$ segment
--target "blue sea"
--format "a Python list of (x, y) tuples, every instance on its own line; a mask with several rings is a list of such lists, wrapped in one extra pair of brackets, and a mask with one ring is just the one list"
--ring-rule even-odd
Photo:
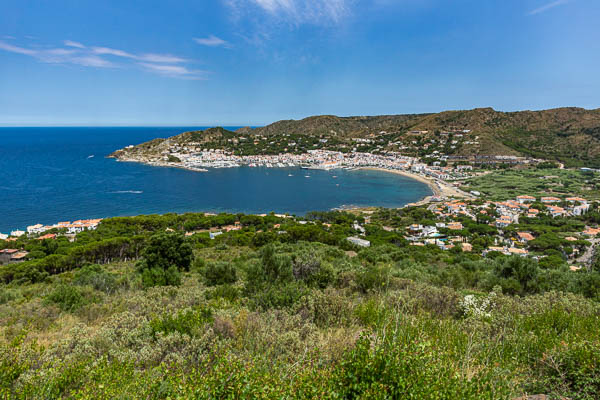
[(69, 127), (53, 128), (0, 128), (0, 232), (7, 233), (11, 230), (38, 223), (47, 224), (68, 220), (176, 212), (225, 212), (266, 213), (270, 211), (300, 215), (313, 210), (327, 210), (343, 206), (372, 206), (398, 207), (431, 194), (430, 188), (422, 183), (398, 175), (376, 171), (331, 171), (303, 170), (299, 168), (249, 168), (212, 169), (208, 172), (194, 172), (176, 168), (153, 167), (135, 163), (118, 162), (105, 157), (114, 150), (160, 137), (167, 137), (202, 127)]

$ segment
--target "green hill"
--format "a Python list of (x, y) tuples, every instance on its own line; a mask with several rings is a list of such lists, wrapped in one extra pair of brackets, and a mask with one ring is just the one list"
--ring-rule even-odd
[[(475, 145), (461, 147), (457, 152), (461, 155), (520, 155), (560, 161), (569, 166), (579, 166), (600, 167), (600, 109), (590, 110), (579, 108), (562, 108), (537, 111), (502, 112), (487, 108), (459, 111), (446, 111), (434, 114), (420, 114), (340, 117), (330, 115), (314, 116), (299, 120), (282, 120), (266, 126), (253, 129), (247, 127), (234, 132), (221, 128), (213, 128), (203, 131), (189, 132), (164, 140), (155, 140), (135, 147), (130, 152), (159, 153), (173, 144), (182, 144), (193, 142), (234, 149), (240, 136), (255, 137), (261, 136), (272, 137), (286, 135), (327, 138), (333, 138), (335, 143), (350, 142), (350, 138), (379, 137), (386, 146), (393, 141), (417, 135), (431, 139), (445, 132), (464, 132)], [(123, 153), (115, 152), (112, 156), (120, 157)]]

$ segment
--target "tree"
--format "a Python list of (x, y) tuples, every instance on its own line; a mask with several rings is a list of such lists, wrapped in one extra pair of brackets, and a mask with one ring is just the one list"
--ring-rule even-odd
[(190, 266), (193, 256), (192, 248), (184, 239), (182, 235), (178, 234), (159, 233), (152, 236), (142, 254), (142, 259), (138, 262), (137, 267), (138, 271), (142, 274), (142, 282), (145, 287), (157, 286), (178, 285), (180, 282), (180, 271), (189, 271)]
[(501, 258), (495, 263), (495, 274), (499, 277), (512, 282), (518, 283), (519, 287), (514, 287), (515, 291), (521, 292), (522, 294), (535, 292), (537, 288), (538, 265), (533, 259), (516, 256)]

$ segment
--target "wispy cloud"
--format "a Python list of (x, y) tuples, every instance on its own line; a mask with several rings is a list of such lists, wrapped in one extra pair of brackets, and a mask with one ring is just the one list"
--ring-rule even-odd
[(138, 55), (134, 54), (121, 50), (112, 48), (104, 47), (92, 47), (92, 52), (99, 55), (107, 55), (126, 58), (142, 61), (161, 63), (181, 63), (187, 61), (183, 58), (170, 55), (160, 54), (144, 54)]
[[(51, 48), (28, 47), (15, 45), (0, 40), (0, 50), (32, 57), (43, 63), (62, 64), (72, 64), (86, 67), (101, 68), (129, 67), (133, 66), (165, 76), (189, 79), (203, 79), (207, 74), (203, 71), (193, 70), (185, 66), (172, 64), (180, 64), (189, 61), (183, 58), (167, 54), (144, 53), (136, 54), (118, 49), (107, 47), (89, 47), (79, 42), (68, 40), (63, 41), (64, 47)], [(122, 59), (120, 63), (115, 62), (114, 57)]]
[(558, 6), (566, 4), (572, 0), (556, 0), (551, 2), (537, 8), (529, 12), (528, 15), (534, 15), (542, 13)]
[(353, 0), (222, 0), (227, 4), (234, 14), (238, 18), (250, 13), (255, 10), (261, 11), (272, 17), (286, 22), (293, 25), (309, 24), (318, 25), (329, 25), (336, 24), (342, 21), (344, 17), (350, 15), (350, 7)]
[(29, 56), (33, 57), (42, 62), (56, 64), (71, 64), (89, 67), (98, 67), (103, 68), (116, 67), (116, 65), (109, 61), (97, 56), (81, 53), (78, 49), (68, 48), (52, 48), (48, 49), (28, 48), (13, 45), (0, 41), (0, 49), (10, 52)]
[(196, 79), (205, 79), (206, 75), (206, 71), (195, 70), (191, 70), (186, 67), (179, 65), (156, 64), (150, 63), (142, 63), (144, 62), (138, 64), (148, 71), (171, 77), (173, 77), (198, 80)]
[(201, 45), (215, 47), (230, 47), (231, 45), (226, 41), (216, 36), (212, 35), (208, 36), (210, 37), (204, 38), (194, 38), (193, 40), (199, 44)]
[(92, 47), (92, 52), (99, 55), (109, 55), (128, 58), (135, 58), (135, 56), (134, 55), (121, 50), (105, 47)]
[(64, 42), (63, 40), (63, 44), (68, 47), (73, 47), (82, 49), (86, 48), (84, 45), (78, 42), (69, 40), (65, 40)]

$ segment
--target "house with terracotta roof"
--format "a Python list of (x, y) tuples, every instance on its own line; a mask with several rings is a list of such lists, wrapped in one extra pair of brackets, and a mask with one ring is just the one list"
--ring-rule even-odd
[(553, 206), (548, 206), (547, 209), (551, 216), (554, 217), (564, 216), (566, 213), (565, 209), (561, 207)]
[(50, 239), (54, 239), (56, 238), (56, 234), (47, 234), (42, 236), (41, 236), (36, 239), (42, 241), (40, 240)]
[(14, 254), (18, 253), (18, 249), (2, 249), (4, 250), (0, 250), (0, 265), (3, 264), (9, 263), (11, 258)]
[(530, 241), (536, 239), (530, 233), (526, 232), (517, 232), (517, 236), (519, 237), (519, 241), (522, 243), (526, 243)]
[(507, 227), (508, 226), (512, 224), (512, 218), (511, 218), (507, 216), (501, 216), (500, 218), (496, 219), (495, 223), (496, 227), (501, 228)]
[(447, 228), (451, 230), (459, 230), (463, 229), (463, 226), (461, 222), (450, 222), (447, 224)]
[(555, 197), (547, 196), (549, 197), (542, 197), (541, 200), (542, 203), (547, 204), (559, 203), (561, 201), (559, 198)]
[(566, 198), (565, 200), (570, 203), (576, 203), (587, 204), (587, 200), (583, 198), (579, 197), (568, 197), (570, 198)]
[(528, 251), (524, 249), (512, 247), (508, 249), (509, 254), (514, 255), (524, 256), (528, 255)]
[(539, 212), (539, 210), (533, 208), (529, 208), (527, 212), (527, 217), (530, 218), (534, 218), (538, 216)]
[(584, 235), (591, 236), (597, 236), (599, 233), (600, 235), (600, 229), (588, 227), (583, 232)]
[(517, 201), (522, 204), (535, 202), (536, 200), (536, 198), (532, 196), (526, 195), (521, 195), (516, 197)]
[(26, 251), (21, 251), (17, 253), (16, 253), (11, 257), (10, 262), (11, 263), (16, 263), (25, 261), (25, 260), (29, 253)]

